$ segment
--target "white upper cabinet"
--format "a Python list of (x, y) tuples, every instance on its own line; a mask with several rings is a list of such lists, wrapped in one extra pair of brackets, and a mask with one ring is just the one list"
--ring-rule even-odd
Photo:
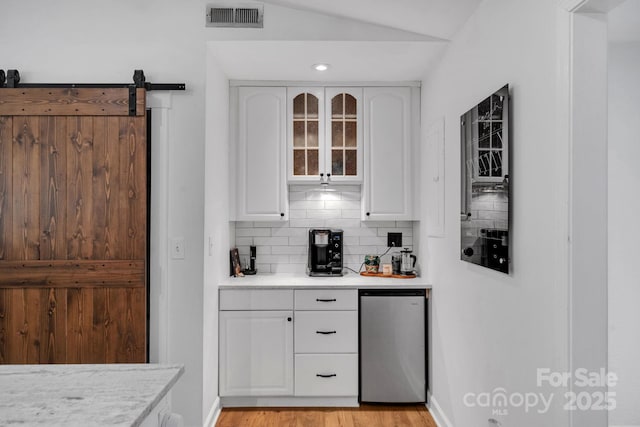
[(288, 182), (338, 182), (361, 183), (363, 175), (362, 122), (362, 88), (306, 88), (292, 87), (287, 90), (288, 104), (287, 125), (288, 131), (287, 146)]
[(237, 157), (236, 220), (288, 220), (288, 197), (286, 177), (285, 151), (286, 145), (286, 87), (238, 87), (237, 127)]
[(413, 210), (414, 188), (412, 169), (412, 141), (416, 133), (413, 128), (417, 113), (412, 107), (412, 92), (410, 87), (377, 87), (364, 89), (364, 164), (365, 170), (362, 199), (362, 220), (411, 220), (414, 216)]

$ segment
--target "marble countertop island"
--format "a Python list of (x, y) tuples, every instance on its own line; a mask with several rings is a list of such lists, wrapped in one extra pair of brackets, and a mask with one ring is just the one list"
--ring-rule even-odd
[(172, 387), (184, 371), (184, 367), (176, 365), (133, 364), (108, 364), (104, 365), (8, 365), (0, 366), (0, 426), (139, 426)]

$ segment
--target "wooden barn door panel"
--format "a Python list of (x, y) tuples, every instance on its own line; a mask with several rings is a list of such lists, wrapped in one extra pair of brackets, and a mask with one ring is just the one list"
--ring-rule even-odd
[[(24, 111), (0, 117), (0, 363), (129, 363), (146, 361), (147, 337), (147, 292), (146, 287), (147, 237), (147, 147), (144, 108), (138, 105), (138, 116), (117, 115), (83, 115), (82, 101), (92, 97), (79, 89), (73, 93), (78, 115), (54, 115), (51, 110), (68, 107), (50, 100), (45, 115), (24, 115)], [(120, 93), (111, 96), (106, 88), (102, 93), (102, 99), (122, 98)], [(95, 114), (96, 106), (94, 101), (86, 111)], [(33, 111), (40, 107), (29, 106), (26, 110)], [(6, 92), (0, 88), (0, 101)], [(7, 114), (5, 102), (2, 113)]]

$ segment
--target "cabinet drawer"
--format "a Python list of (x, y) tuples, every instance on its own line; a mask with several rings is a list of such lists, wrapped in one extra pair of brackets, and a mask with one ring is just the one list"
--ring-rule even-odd
[(357, 311), (295, 311), (295, 353), (357, 353), (358, 348), (357, 331)]
[(295, 310), (357, 310), (357, 289), (351, 289), (347, 290), (341, 289), (311, 289), (307, 290), (295, 290)]
[(358, 358), (356, 354), (320, 355), (295, 355), (295, 396), (356, 396), (358, 393)]
[(271, 289), (267, 290), (245, 289), (238, 290), (230, 289), (224, 289), (220, 291), (220, 310), (289, 310), (293, 309), (293, 289)]

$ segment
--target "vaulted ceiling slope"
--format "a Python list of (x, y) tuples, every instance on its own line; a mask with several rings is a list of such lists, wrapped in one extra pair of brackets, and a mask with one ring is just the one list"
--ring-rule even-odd
[(460, 29), (475, 10), (482, 0), (263, 0), (264, 2), (291, 8), (317, 12), (390, 27), (438, 38), (445, 40), (451, 40), (456, 32)]

